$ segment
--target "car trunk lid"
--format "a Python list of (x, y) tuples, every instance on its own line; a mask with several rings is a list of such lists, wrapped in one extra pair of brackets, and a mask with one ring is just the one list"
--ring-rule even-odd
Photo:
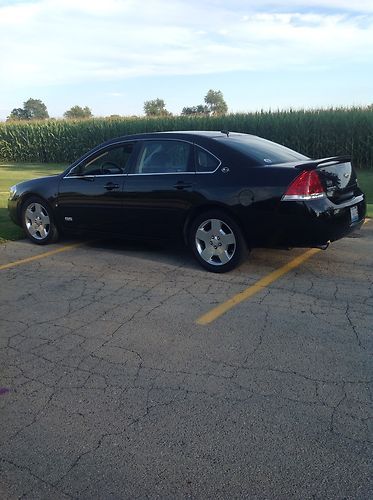
[(333, 157), (315, 160), (296, 165), (296, 168), (303, 171), (314, 170), (316, 171), (323, 186), (324, 187), (326, 196), (335, 204), (342, 203), (354, 197), (357, 186), (357, 180), (355, 172), (352, 166), (350, 157), (346, 156), (340, 156), (336, 157)]

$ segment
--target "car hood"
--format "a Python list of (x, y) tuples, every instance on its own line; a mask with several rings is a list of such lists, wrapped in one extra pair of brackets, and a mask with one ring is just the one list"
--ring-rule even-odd
[(53, 182), (53, 178), (54, 179), (58, 180), (61, 174), (55, 174), (53, 175), (41, 177), (35, 179), (27, 180), (17, 183), (14, 186), (18, 189), (23, 191), (23, 190), (36, 186), (41, 185), (45, 183), (49, 183)]

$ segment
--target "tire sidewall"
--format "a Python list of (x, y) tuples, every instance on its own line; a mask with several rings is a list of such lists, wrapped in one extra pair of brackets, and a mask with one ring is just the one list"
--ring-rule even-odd
[[(235, 221), (228, 215), (224, 211), (214, 210), (212, 211), (204, 212), (196, 217), (192, 222), (189, 229), (189, 235), (188, 242), (195, 258), (204, 268), (212, 272), (219, 273), (227, 272), (240, 265), (243, 260), (247, 255), (247, 247), (241, 230)], [(233, 256), (228, 263), (221, 265), (214, 265), (207, 262), (200, 256), (195, 241), (196, 231), (202, 223), (209, 219), (218, 219), (227, 224), (233, 232), (236, 240), (236, 248)]]
[[(44, 199), (34, 196), (30, 197), (23, 202), (21, 209), (21, 220), (23, 229), (25, 232), (27, 237), (34, 243), (41, 245), (45, 245), (56, 241), (58, 237), (58, 231), (55, 225), (54, 221), (53, 212), (50, 206)], [(33, 237), (29, 232), (26, 226), (25, 216), (25, 212), (27, 208), (33, 203), (37, 203), (41, 205), (45, 209), (48, 214), (50, 222), (50, 227), (49, 232), (47, 237), (41, 240)]]

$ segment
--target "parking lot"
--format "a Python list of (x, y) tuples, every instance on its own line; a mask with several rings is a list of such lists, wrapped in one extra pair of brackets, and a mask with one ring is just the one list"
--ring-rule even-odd
[(66, 241), (42, 248), (23, 240), (0, 245), (1, 304), (0, 313), (0, 498), (64, 498), (314, 498), (373, 498), (373, 430), (373, 221), (369, 221), (356, 235), (332, 244), (327, 251), (256, 249), (239, 269), (223, 275), (204, 272), (184, 248), (110, 241)]

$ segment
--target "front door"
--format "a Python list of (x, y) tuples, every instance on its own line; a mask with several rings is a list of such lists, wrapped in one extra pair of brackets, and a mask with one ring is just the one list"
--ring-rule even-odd
[(101, 149), (87, 158), (75, 167), (60, 181), (58, 201), (58, 218), (64, 228), (76, 230), (84, 229), (105, 232), (126, 232), (125, 219), (122, 212), (123, 206), (123, 185), (127, 174), (134, 148), (134, 142), (129, 143), (122, 143)]

